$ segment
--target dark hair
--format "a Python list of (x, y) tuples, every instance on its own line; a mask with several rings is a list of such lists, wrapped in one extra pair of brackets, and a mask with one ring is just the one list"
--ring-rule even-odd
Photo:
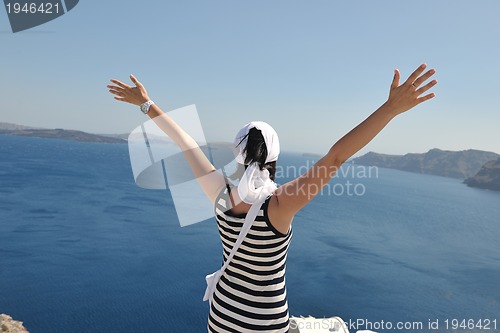
[(247, 138), (247, 143), (245, 148), (244, 148), (243, 152), (246, 153), (245, 164), (250, 164), (257, 161), (261, 170), (267, 169), (270, 175), (270, 179), (274, 181), (275, 176), (276, 172), (276, 161), (265, 163), (267, 156), (268, 152), (266, 144), (261, 131), (255, 128), (251, 128), (248, 134), (242, 138), (238, 146)]

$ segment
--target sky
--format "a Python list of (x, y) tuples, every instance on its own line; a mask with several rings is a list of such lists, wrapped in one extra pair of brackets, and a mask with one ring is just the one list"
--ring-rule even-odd
[(418, 2), (394, 0), (375, 1), (295, 0), (252, 1), (214, 0), (153, 1), (81, 0), (72, 11), (48, 23), (23, 32), (11, 33), (5, 7), (0, 8), (0, 95), (0, 121), (39, 127), (75, 129), (95, 133), (128, 133), (148, 119), (136, 106), (115, 101), (105, 88), (111, 78), (127, 81), (131, 72), (143, 83), (152, 99), (166, 112), (195, 103), (208, 141), (232, 141), (239, 128), (249, 121), (262, 120), (269, 123), (278, 131), (283, 151), (325, 153), (339, 139), (387, 100), (394, 68), (400, 69), (404, 80), (421, 62), (437, 70), (438, 85), (431, 90), (437, 97), (397, 117), (358, 155), (370, 151), (389, 154), (421, 153), (433, 148), (449, 150), (478, 149), (500, 153), (500, 83), (500, 19), (500, 1), (424, 0)]

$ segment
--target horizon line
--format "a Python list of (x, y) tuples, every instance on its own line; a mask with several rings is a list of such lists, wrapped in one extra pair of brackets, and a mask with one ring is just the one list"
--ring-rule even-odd
[[(0, 121), (0, 130), (2, 130), (2, 124), (15, 126), (22, 127), (17, 130), (24, 130), (28, 129), (39, 130), (56, 130), (75, 131), (93, 135), (114, 137), (115, 136), (129, 135), (131, 134), (126, 132), (122, 133), (98, 133), (90, 132), (79, 129), (72, 129), (56, 127), (52, 128), (44, 127), (36, 127), (32, 126)], [(469, 148), (460, 150), (456, 150), (442, 149), (437, 147), (433, 147), (424, 152), (409, 152), (402, 154), (395, 154), (383, 153), (370, 150), (362, 155), (361, 156), (365, 155), (369, 153), (374, 153), (384, 155), (399, 156), (403, 156), (407, 154), (424, 154), (436, 149), (441, 151), (448, 152), (461, 152), (473, 150), (477, 151), (486, 152), (492, 153), (500, 155), (500, 153), (493, 151), (481, 149), (473, 148)], [(309, 154), (317, 156), (324, 156), (324, 153), (318, 153), (302, 151), (298, 151), (284, 150), (284, 152), (292, 153), (305, 154)], [(230, 143), (232, 142), (218, 141), (212, 141), (211, 143)], [(71, 141), (77, 141), (79, 140), (74, 140), (68, 139)], [(353, 156), (349, 160), (357, 157)], [(51, 139), (57, 139), (56, 137)], [(4, 130), (9, 130), (5, 128)], [(128, 139), (123, 139), (126, 141)]]

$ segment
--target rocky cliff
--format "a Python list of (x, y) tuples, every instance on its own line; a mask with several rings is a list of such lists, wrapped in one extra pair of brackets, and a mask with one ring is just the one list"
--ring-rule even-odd
[(486, 162), (500, 158), (500, 155), (495, 153), (477, 150), (448, 151), (437, 149), (432, 149), (423, 154), (411, 153), (404, 155), (389, 155), (370, 152), (360, 157), (353, 159), (355, 164), (374, 166), (386, 168), (391, 168), (405, 171), (449, 177), (461, 179), (466, 179), (475, 175)]
[(464, 183), (471, 187), (475, 187), (492, 190), (500, 191), (500, 159), (491, 161), (485, 163), (476, 175), (465, 180)]
[(26, 329), (22, 324), (23, 323), (18, 321), (11, 319), (13, 318), (5, 314), (0, 314), (0, 332), (3, 333), (29, 333)]

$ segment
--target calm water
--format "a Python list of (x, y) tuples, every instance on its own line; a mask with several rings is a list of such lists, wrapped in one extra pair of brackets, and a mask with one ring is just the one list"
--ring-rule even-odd
[[(182, 228), (178, 225), (169, 192), (139, 189), (134, 183), (126, 145), (109, 145), (31, 138), (0, 136), (0, 311), (23, 321), (31, 333), (86, 332), (205, 332), (208, 305), (202, 301), (205, 275), (214, 271), (220, 262), (221, 248), (214, 220)], [(381, 169), (369, 175), (352, 166), (344, 169), (347, 175), (331, 182), (329, 190), (315, 199), (295, 218), (293, 239), (288, 259), (287, 278), (290, 311), (292, 315), (340, 316), (347, 320), (365, 319), (372, 322), (421, 321), (426, 326), (429, 320), (440, 320), (439, 332), (447, 331), (442, 321), (446, 319), (497, 319), (497, 332), (500, 324), (500, 193), (468, 188), (458, 180)], [(307, 162), (303, 157), (283, 154), (281, 164), (300, 166)], [(359, 195), (347, 195), (349, 185), (352, 192), (355, 184)]]

